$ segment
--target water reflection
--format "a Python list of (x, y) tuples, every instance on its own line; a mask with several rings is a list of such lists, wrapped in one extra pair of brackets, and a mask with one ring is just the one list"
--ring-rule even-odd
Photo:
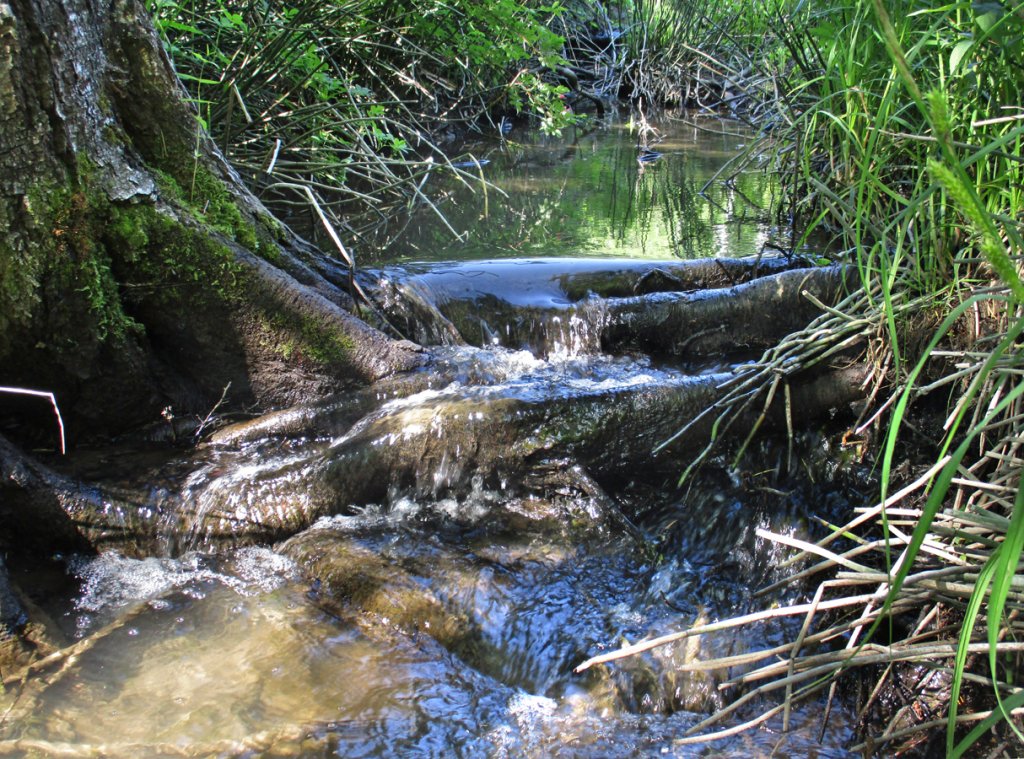
[[(467, 147), (480, 164), (465, 169), (487, 180), (493, 187), (463, 183), (436, 171), (429, 185), (448, 224), (442, 222), (431, 208), (420, 208), (410, 217), (396, 219), (379, 239), (367, 241), (361, 248), (364, 263), (390, 239), (382, 260), (438, 260), (533, 256), (617, 256), (655, 258), (757, 255), (766, 244), (789, 247), (788, 229), (775, 227), (769, 208), (776, 188), (773, 178), (761, 170), (742, 173), (730, 182), (707, 182), (754, 137), (739, 123), (707, 117), (693, 122), (666, 120), (657, 126), (663, 138), (657, 145), (657, 160), (640, 160), (636, 137), (620, 122), (586, 132), (569, 130), (561, 139), (515, 133), (509, 143), (477, 143)], [(452, 229), (463, 237), (454, 241)]]

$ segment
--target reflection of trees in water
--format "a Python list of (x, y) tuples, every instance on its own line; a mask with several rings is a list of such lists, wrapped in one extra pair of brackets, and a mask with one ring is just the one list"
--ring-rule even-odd
[(704, 195), (700, 191), (717, 170), (741, 149), (740, 137), (691, 129), (685, 135), (675, 132), (657, 147), (663, 157), (647, 163), (638, 162), (635, 141), (625, 130), (609, 130), (581, 135), (572, 141), (549, 141), (534, 145), (508, 144), (478, 147), (474, 152), (480, 160), (488, 159), (482, 174), (495, 186), (466, 185), (440, 175), (430, 181), (448, 224), (463, 237), (457, 241), (431, 208), (420, 208), (402, 215), (366, 248), (382, 248), (386, 239), (394, 239), (386, 258), (471, 258), (509, 256), (599, 254), (686, 258), (757, 253), (769, 233), (768, 210), (773, 191), (771, 178), (761, 173), (742, 174), (727, 182), (714, 182)]

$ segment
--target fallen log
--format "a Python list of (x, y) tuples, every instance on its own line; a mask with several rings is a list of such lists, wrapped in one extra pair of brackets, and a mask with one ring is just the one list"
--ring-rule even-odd
[(81, 530), (75, 520), (78, 514), (103, 512), (104, 498), (100, 490), (62, 476), (21, 451), (0, 435), (0, 522), (7, 542), (25, 549), (33, 550), (43, 555), (54, 550), (75, 551), (89, 551), (92, 537)]
[(367, 273), (366, 288), (383, 312), (401, 332), (426, 345), (467, 344), (529, 350), (539, 356), (639, 352), (694, 356), (713, 356), (767, 346), (809, 322), (819, 311), (815, 303), (801, 295), (806, 290), (820, 302), (834, 302), (845, 286), (845, 271), (838, 267), (797, 267), (798, 261), (782, 258), (763, 259), (705, 259), (679, 262), (528, 260), (477, 262), (392, 269)]
[[(673, 292), (606, 300), (602, 306), (606, 311), (601, 342), (605, 350), (696, 356), (716, 356), (744, 350), (765, 348), (806, 325), (822, 311), (815, 302), (834, 303), (845, 289), (845, 270), (838, 266), (784, 271), (730, 287), (689, 293)], [(808, 292), (815, 300), (805, 297)]]

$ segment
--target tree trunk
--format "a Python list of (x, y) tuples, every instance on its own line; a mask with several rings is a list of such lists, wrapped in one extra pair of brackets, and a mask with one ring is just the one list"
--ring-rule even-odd
[(337, 268), (279, 224), (245, 188), (197, 123), (140, 1), (16, 0), (0, 5), (0, 215), (6, 233), (0, 252), (0, 384), (43, 387), (56, 392), (73, 434), (110, 432), (155, 419), (167, 405), (178, 411), (208, 410), (229, 383), (231, 402), (278, 405), (368, 382), (415, 366), (423, 360), (415, 346), (390, 339), (352, 315), (349, 295), (316, 271)]

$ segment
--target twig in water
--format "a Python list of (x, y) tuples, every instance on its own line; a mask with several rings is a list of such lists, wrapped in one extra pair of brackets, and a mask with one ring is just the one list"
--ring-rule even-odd
[(195, 439), (198, 440), (204, 431), (210, 424), (213, 416), (221, 405), (224, 403), (231, 385), (230, 380), (224, 388), (220, 398), (201, 421), (194, 434)]

